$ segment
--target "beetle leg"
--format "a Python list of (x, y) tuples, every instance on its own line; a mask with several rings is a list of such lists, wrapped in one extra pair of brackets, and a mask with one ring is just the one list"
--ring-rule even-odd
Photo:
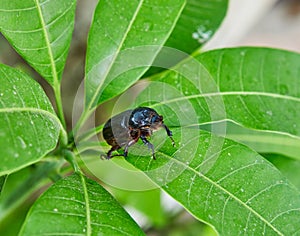
[(144, 144), (147, 145), (148, 148), (152, 150), (152, 156), (154, 160), (156, 160), (155, 155), (154, 148), (153, 144), (150, 143), (145, 136), (142, 136), (140, 137)]
[(128, 148), (137, 142), (138, 139), (134, 139), (130, 141), (126, 144), (124, 151), (124, 157), (127, 157), (128, 153)]
[(172, 142), (172, 145), (175, 146), (175, 142), (172, 136), (172, 131), (164, 124), (161, 125), (165, 128), (165, 129), (167, 133), (167, 134), (170, 138)]
[(111, 146), (113, 147), (108, 151), (106, 158), (106, 159), (110, 159), (115, 156), (119, 156), (117, 155), (112, 155), (112, 152), (121, 148), (120, 146), (116, 145), (115, 146)]

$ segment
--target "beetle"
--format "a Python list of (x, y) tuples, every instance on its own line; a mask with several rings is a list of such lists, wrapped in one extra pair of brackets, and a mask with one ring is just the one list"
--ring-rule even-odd
[[(154, 109), (147, 107), (139, 107), (132, 110), (128, 110), (121, 113), (113, 117), (106, 122), (103, 129), (103, 136), (107, 143), (113, 147), (107, 152), (106, 158), (109, 159), (115, 156), (122, 156), (127, 157), (128, 153), (128, 148), (136, 143), (140, 139), (152, 151), (152, 156), (155, 161), (155, 155), (154, 146), (149, 142), (147, 138), (151, 136), (153, 132), (157, 130), (161, 127), (165, 129), (167, 134), (170, 138), (174, 147), (175, 145), (174, 139), (172, 137), (172, 133), (168, 127), (164, 124), (163, 120), (163, 116), (159, 115)], [(124, 155), (118, 154), (112, 155), (112, 153), (124, 146)]]

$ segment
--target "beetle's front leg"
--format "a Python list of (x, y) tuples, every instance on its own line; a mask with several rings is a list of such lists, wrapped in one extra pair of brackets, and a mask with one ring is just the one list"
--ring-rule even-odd
[(172, 136), (173, 136), (172, 133), (172, 131), (164, 124), (161, 125), (165, 128), (165, 129), (167, 133), (167, 134), (170, 138), (172, 142), (173, 148), (175, 146), (175, 142)]
[(155, 155), (154, 148), (153, 144), (149, 142), (145, 136), (142, 136), (140, 137), (144, 144), (147, 145), (148, 148), (152, 150), (152, 156), (154, 160), (156, 160)]

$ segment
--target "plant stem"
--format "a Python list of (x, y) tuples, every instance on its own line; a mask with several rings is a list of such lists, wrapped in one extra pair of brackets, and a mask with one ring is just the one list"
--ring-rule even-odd
[(70, 135), (75, 138), (75, 136), (79, 130), (86, 120), (87, 120), (94, 110), (83, 110), (83, 111), (80, 117), (75, 126), (71, 132)]
[(71, 165), (76, 173), (80, 173), (81, 175), (81, 171), (79, 166), (74, 155), (74, 153), (69, 150), (63, 150), (63, 153), (62, 153), (65, 158)]
[(63, 110), (61, 94), (60, 85), (60, 83), (55, 83), (55, 85), (53, 86), (55, 97), (57, 110), (58, 116), (65, 130), (66, 130), (66, 124)]

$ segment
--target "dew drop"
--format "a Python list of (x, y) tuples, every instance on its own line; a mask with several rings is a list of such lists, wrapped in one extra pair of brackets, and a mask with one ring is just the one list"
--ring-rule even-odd
[(144, 22), (143, 27), (144, 27), (144, 31), (148, 32), (149, 31), (153, 29), (153, 24), (150, 22)]
[(2, 93), (0, 93), (0, 97), (1, 97), (5, 94)]
[(203, 26), (199, 26), (196, 31), (192, 33), (192, 38), (196, 40), (200, 43), (205, 43), (211, 36), (213, 32), (210, 30), (206, 29), (206, 27), (202, 25)]
[(56, 208), (53, 209), (54, 212), (58, 212), (58, 209)]
[(20, 157), (19, 156), (19, 153), (15, 153), (14, 156), (16, 158)]
[(267, 110), (269, 111), (266, 111), (266, 114), (270, 116), (274, 115), (273, 114), (271, 110)]
[(21, 147), (21, 148), (25, 149), (27, 146), (25, 142), (22, 137), (18, 136), (17, 139), (20, 143)]

